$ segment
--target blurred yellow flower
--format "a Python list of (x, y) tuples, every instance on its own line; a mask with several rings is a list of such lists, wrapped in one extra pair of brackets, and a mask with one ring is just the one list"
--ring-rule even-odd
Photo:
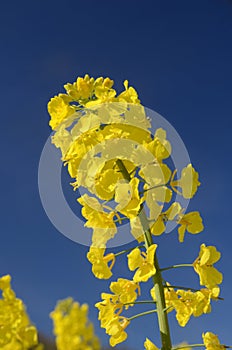
[(94, 328), (92, 323), (88, 319), (88, 305), (86, 304), (81, 305), (73, 300), (72, 298), (68, 298), (58, 302), (53, 312), (51, 312), (50, 317), (52, 318), (54, 327), (53, 331), (56, 337), (56, 342), (57, 350), (74, 350), (78, 349), (83, 350), (89, 349), (94, 350), (100, 350), (100, 343), (98, 338), (94, 333)]
[(6, 275), (0, 278), (0, 288), (2, 291), (2, 297), (0, 300), (0, 348), (4, 350), (27, 350), (34, 346), (38, 345), (38, 339), (36, 327), (32, 325), (26, 312), (26, 310), (22, 300), (16, 298), (14, 291), (11, 288), (11, 279), (10, 275)]

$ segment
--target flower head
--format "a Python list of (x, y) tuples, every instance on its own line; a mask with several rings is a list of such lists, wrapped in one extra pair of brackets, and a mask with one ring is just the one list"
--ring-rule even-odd
[(127, 280), (129, 279), (119, 278), (116, 282), (112, 282), (110, 285), (110, 289), (114, 294), (118, 296), (119, 303), (126, 304), (124, 309), (128, 309), (130, 302), (133, 306), (134, 301), (137, 299), (137, 295), (140, 294), (140, 289), (138, 284), (133, 281)]
[(152, 244), (151, 246), (147, 248), (147, 252), (145, 253), (141, 253), (140, 249), (138, 248), (133, 249), (128, 255), (128, 266), (131, 271), (137, 269), (137, 270), (134, 275), (133, 280), (135, 282), (145, 282), (156, 273), (156, 269), (154, 265), (154, 259), (155, 253), (157, 246), (156, 244)]
[(127, 333), (125, 332), (125, 328), (129, 325), (130, 321), (125, 317), (120, 314), (123, 310), (123, 304), (119, 300), (120, 295), (115, 295), (104, 293), (102, 293), (102, 301), (94, 305), (99, 309), (99, 315), (98, 319), (99, 319), (101, 323), (101, 327), (105, 328), (107, 334), (110, 335), (110, 345), (114, 347), (116, 345), (124, 341), (127, 337)]
[(51, 99), (48, 104), (48, 111), (51, 117), (49, 124), (53, 130), (56, 129), (57, 126), (61, 124), (63, 120), (64, 120), (71, 115), (75, 113), (75, 109), (74, 107), (69, 105), (68, 100), (69, 100), (63, 93), (59, 95), (52, 98)]
[(27, 350), (34, 346), (38, 345), (38, 339), (36, 327), (32, 325), (26, 312), (26, 310), (22, 300), (18, 299), (15, 294), (11, 287), (11, 278), (8, 274), (0, 278), (0, 288), (2, 291), (2, 297), (0, 300), (0, 348), (12, 350), (21, 350), (19, 349)]
[(90, 348), (94, 350), (100, 350), (100, 343), (94, 332), (93, 324), (89, 322), (88, 317), (88, 305), (86, 304), (81, 305), (73, 300), (72, 298), (68, 298), (58, 302), (54, 311), (50, 315), (53, 321), (54, 327), (54, 333), (56, 337), (56, 342), (57, 350), (74, 350), (78, 349), (83, 350)]
[(206, 332), (205, 335), (203, 332), (202, 336), (204, 344), (206, 348), (206, 350), (220, 350), (225, 349), (225, 346), (221, 344), (218, 338), (214, 333), (210, 332)]
[(180, 225), (178, 229), (179, 239), (180, 243), (184, 241), (184, 237), (186, 230), (190, 233), (193, 234), (197, 234), (201, 232), (204, 228), (202, 221), (202, 219), (199, 212), (195, 211), (196, 212), (191, 212), (184, 215), (180, 216), (180, 219), (178, 221), (179, 225)]
[(212, 265), (215, 263), (219, 260), (221, 255), (214, 246), (206, 246), (205, 244), (201, 244), (199, 255), (193, 264), (195, 272), (196, 271), (200, 278), (200, 284), (205, 286), (210, 289), (211, 289), (218, 286), (217, 285), (222, 283), (223, 277), (222, 273), (221, 273)]
[[(111, 271), (115, 261), (115, 257), (113, 253), (110, 253), (104, 256), (105, 250), (105, 248), (91, 247), (87, 255), (87, 259), (92, 263), (92, 271), (95, 276), (100, 279), (107, 279), (111, 277), (112, 276), (112, 272)], [(110, 266), (107, 264), (110, 263)]]
[(193, 167), (192, 164), (188, 164), (188, 166), (182, 169), (181, 176), (182, 177), (178, 180), (170, 182), (172, 187), (175, 192), (179, 193), (179, 191), (175, 188), (177, 187), (181, 188), (181, 193), (184, 198), (188, 199), (192, 198), (195, 194), (197, 190), (197, 189), (200, 185), (200, 183), (198, 180), (199, 175), (198, 174)]

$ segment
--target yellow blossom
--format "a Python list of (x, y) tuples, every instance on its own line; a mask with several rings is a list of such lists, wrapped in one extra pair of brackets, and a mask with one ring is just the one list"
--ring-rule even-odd
[(26, 312), (25, 307), (21, 299), (16, 298), (15, 294), (11, 287), (11, 277), (7, 275), (0, 278), (0, 288), (2, 291), (2, 297), (0, 300), (0, 348), (6, 350), (26, 350), (38, 345), (38, 339), (37, 332), (36, 328), (32, 325)]
[(145, 350), (158, 350), (158, 349), (155, 344), (151, 342), (147, 337), (146, 340), (144, 343)]
[(125, 102), (135, 104), (140, 104), (140, 100), (138, 99), (138, 95), (135, 89), (132, 87), (130, 86), (129, 88), (128, 85), (129, 85), (128, 80), (125, 80), (124, 83), (125, 91), (124, 91), (120, 94), (119, 95), (117, 99), (120, 102)]
[(205, 288), (200, 290), (195, 293), (197, 298), (197, 302), (193, 309), (193, 314), (196, 318), (204, 313), (208, 313), (211, 312), (211, 303), (210, 305), (211, 300), (217, 300), (220, 292), (220, 288), (219, 287), (215, 287), (211, 289), (207, 289)]
[(125, 317), (120, 315), (123, 309), (123, 304), (119, 302), (119, 295), (113, 295), (105, 293), (102, 293), (101, 298), (104, 300), (94, 305), (99, 309), (99, 315), (98, 319), (99, 319), (101, 323), (101, 327), (105, 328), (107, 334), (110, 335), (110, 345), (114, 347), (116, 345), (124, 341), (127, 337), (127, 333), (125, 332), (125, 328), (129, 325), (130, 321)]
[(156, 221), (154, 223), (151, 227), (151, 232), (152, 234), (157, 236), (160, 235), (165, 232), (166, 226), (165, 227), (165, 222), (169, 220), (174, 220), (181, 211), (182, 209), (179, 203), (178, 202), (174, 202), (167, 210), (160, 214)]
[(117, 184), (118, 181), (122, 178), (122, 174), (117, 171), (117, 169), (106, 169), (97, 174), (95, 178), (95, 188), (99, 197), (104, 200), (109, 200), (113, 198), (115, 192), (115, 188)]
[(179, 239), (180, 243), (184, 241), (184, 237), (186, 230), (190, 233), (193, 234), (197, 234), (201, 232), (204, 228), (202, 221), (202, 219), (199, 212), (195, 211), (196, 212), (191, 212), (182, 216), (180, 216), (180, 218), (178, 221), (179, 225), (180, 225), (178, 229)]
[(155, 133), (154, 138), (151, 142), (147, 143), (144, 143), (144, 147), (145, 147), (154, 155), (155, 159), (159, 162), (169, 157), (171, 153), (171, 146), (170, 142), (166, 139), (166, 132), (164, 129), (160, 128), (158, 128)]
[(154, 259), (155, 253), (157, 246), (156, 244), (152, 244), (151, 246), (147, 248), (147, 253), (141, 253), (140, 249), (138, 248), (133, 249), (131, 253), (128, 254), (128, 266), (131, 271), (137, 269), (137, 270), (134, 275), (133, 280), (135, 282), (146, 282), (151, 276), (155, 275), (156, 271), (156, 269), (154, 265)]
[[(211, 304), (210, 306), (211, 299), (217, 301), (220, 290), (218, 287), (211, 290), (207, 289), (202, 289), (193, 293), (191, 290), (184, 290), (178, 289), (176, 292), (167, 282), (167, 288), (164, 289), (166, 307), (168, 308), (168, 313), (175, 309), (176, 313), (176, 318), (180, 326), (184, 327), (188, 322), (191, 316), (198, 317), (203, 314), (211, 312)], [(151, 290), (151, 296), (155, 301), (155, 292), (154, 287)]]
[[(113, 293), (119, 297), (119, 302), (123, 304), (129, 304), (130, 302), (133, 306), (133, 302), (137, 299), (137, 294), (140, 294), (140, 289), (138, 284), (132, 281), (123, 278), (119, 278), (116, 282), (112, 282), (110, 285), (110, 289)], [(125, 308), (126, 310), (129, 306), (130, 305), (126, 305)]]
[(114, 236), (117, 231), (117, 229), (113, 219), (115, 215), (114, 211), (107, 213), (103, 210), (103, 208), (96, 198), (88, 196), (89, 195), (85, 194), (77, 200), (83, 206), (81, 211), (83, 216), (87, 219), (85, 226), (93, 229), (93, 235), (92, 242), (94, 246), (100, 247), (104, 247), (107, 241)]
[[(198, 187), (199, 187), (200, 183), (198, 180), (199, 175), (198, 174), (193, 167), (192, 164), (188, 164), (188, 166), (182, 169), (181, 176), (182, 177), (178, 180), (170, 182), (172, 187), (175, 192), (182, 194), (183, 198), (189, 199), (193, 197), (196, 192)], [(181, 188), (182, 192), (181, 193), (175, 188), (177, 187)], [(174, 172), (174, 176), (175, 174), (177, 172)]]
[[(107, 279), (111, 277), (112, 276), (112, 272), (111, 271), (115, 261), (115, 257), (113, 253), (108, 254), (104, 256), (105, 250), (105, 248), (91, 247), (87, 255), (87, 259), (92, 263), (92, 271), (95, 276), (100, 279)], [(108, 266), (109, 261), (110, 262), (111, 262), (110, 266)]]
[(123, 214), (130, 219), (132, 219), (138, 215), (142, 202), (143, 204), (144, 198), (140, 196), (138, 188), (139, 184), (139, 179), (134, 177), (129, 183), (130, 184), (119, 183), (116, 189), (115, 197), (115, 201), (119, 203), (116, 207), (116, 210)]
[(48, 104), (48, 113), (50, 114), (51, 118), (49, 124), (54, 131), (66, 118), (75, 113), (75, 108), (74, 106), (70, 106), (64, 94), (59, 95), (52, 98), (51, 99)]
[(203, 340), (206, 350), (220, 350), (225, 349), (225, 346), (221, 344), (218, 338), (218, 336), (211, 332), (207, 332), (204, 334), (203, 332), (202, 336)]
[(67, 83), (64, 87), (68, 95), (72, 97), (74, 101), (77, 101), (89, 98), (93, 89), (94, 81), (94, 79), (89, 77), (90, 76), (86, 74), (84, 78), (80, 77), (77, 78), (76, 82), (72, 83), (74, 84)]
[(221, 255), (214, 246), (206, 246), (205, 244), (201, 244), (199, 255), (193, 264), (195, 272), (196, 271), (200, 278), (200, 284), (205, 286), (210, 289), (211, 289), (218, 286), (217, 285), (222, 283), (223, 277), (222, 273), (221, 273), (212, 265), (215, 263), (219, 260)]
[(93, 350), (100, 350), (100, 344), (99, 340), (94, 333), (93, 325), (88, 319), (88, 305), (86, 304), (80, 305), (71, 298), (66, 299), (58, 302), (54, 311), (50, 315), (53, 321), (54, 327), (53, 331), (56, 337), (56, 342), (57, 350), (74, 350), (78, 349), (83, 350), (89, 348)]

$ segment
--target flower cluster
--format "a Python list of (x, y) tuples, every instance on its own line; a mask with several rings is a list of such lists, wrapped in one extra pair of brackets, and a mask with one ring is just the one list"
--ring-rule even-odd
[(26, 312), (26, 310), (22, 300), (17, 298), (14, 292), (11, 287), (11, 278), (8, 274), (0, 278), (0, 289), (2, 292), (2, 297), (0, 300), (0, 348), (4, 350), (26, 350), (32, 348), (38, 350), (43, 350), (42, 345), (38, 345), (38, 340), (37, 331), (34, 325), (32, 325)]
[(123, 309), (127, 309), (129, 305), (134, 303), (140, 291), (139, 285), (136, 283), (126, 279), (120, 278), (115, 282), (111, 282), (110, 289), (113, 294), (106, 293), (102, 293), (102, 301), (97, 303), (96, 306), (99, 311), (99, 319), (101, 322), (101, 327), (105, 328), (108, 335), (110, 335), (110, 345), (113, 346), (124, 341), (127, 337), (125, 330), (129, 324), (130, 320), (124, 316), (121, 315)]
[(93, 325), (88, 319), (88, 305), (86, 304), (80, 305), (71, 298), (66, 299), (58, 302), (56, 308), (50, 315), (53, 321), (54, 325), (54, 333), (56, 337), (56, 342), (57, 350), (77, 350), (75, 349), (82, 350), (100, 350), (100, 343), (98, 338), (94, 333)]
[[(62, 159), (73, 181), (72, 185), (74, 189), (83, 189), (82, 194), (77, 200), (81, 207), (81, 212), (85, 222), (84, 226), (92, 229), (92, 243), (86, 257), (92, 265), (92, 272), (98, 279), (108, 279), (112, 277), (115, 263), (118, 256), (127, 253), (129, 271), (134, 272), (130, 279), (120, 278), (110, 284), (111, 293), (101, 293), (102, 300), (95, 305), (99, 311), (99, 318), (101, 325), (110, 337), (110, 345), (114, 346), (127, 339), (126, 328), (134, 318), (157, 312), (163, 350), (171, 350), (172, 346), (169, 330), (167, 313), (175, 310), (177, 322), (183, 327), (187, 324), (191, 316), (198, 317), (211, 311), (211, 300), (220, 300), (218, 285), (222, 283), (223, 275), (213, 266), (220, 258), (220, 254), (214, 246), (201, 245), (199, 254), (193, 263), (176, 265), (165, 268), (159, 268), (157, 256), (158, 245), (154, 243), (156, 237), (165, 234), (168, 224), (173, 223), (177, 228), (179, 242), (184, 242), (186, 232), (194, 235), (203, 231), (204, 227), (201, 215), (198, 211), (187, 212), (183, 204), (195, 195), (200, 185), (199, 176), (192, 164), (187, 164), (181, 169), (175, 169), (170, 159), (172, 155), (172, 145), (165, 130), (160, 127), (153, 129), (145, 108), (141, 104), (135, 89), (129, 86), (128, 81), (124, 82), (124, 91), (118, 94), (113, 87), (114, 83), (110, 78), (99, 77), (95, 79), (87, 75), (78, 78), (74, 83), (63, 85), (67, 93), (54, 96), (48, 104), (48, 111), (51, 117), (50, 125), (54, 131), (52, 141), (61, 151)], [(55, 331), (59, 350), (72, 349), (72, 342), (78, 343), (78, 330), (72, 325), (76, 316), (72, 320), (71, 312), (64, 316), (62, 303), (52, 315), (55, 322)], [(192, 267), (199, 276), (201, 288), (195, 290), (191, 288), (171, 286), (162, 275), (163, 271), (178, 267)], [(113, 239), (125, 222), (129, 224), (131, 236), (140, 244), (131, 249), (117, 253), (106, 251), (108, 242)], [(155, 305), (153, 309), (131, 317), (125, 315), (126, 309), (138, 303), (149, 303)], [(223, 347), (213, 333), (207, 332), (203, 337), (204, 346), (209, 350), (218, 350)], [(151, 300), (137, 300), (141, 293), (139, 284), (152, 280), (154, 286), (151, 290)], [(157, 346), (147, 339), (144, 344), (146, 350), (157, 350)], [(63, 332), (62, 320), (74, 332)], [(68, 301), (71, 311), (73, 306), (72, 301)], [(177, 200), (178, 195), (183, 201)]]
[(116, 90), (113, 89), (114, 83), (112, 79), (99, 77), (100, 78), (95, 79), (86, 74), (83, 78), (79, 76), (73, 84), (67, 83), (64, 87), (66, 91), (66, 94), (60, 94), (52, 98), (48, 104), (48, 111), (51, 117), (50, 125), (54, 131), (59, 124), (66, 119), (76, 111), (83, 107), (89, 108), (94, 106), (100, 104), (107, 102), (117, 102), (140, 103), (137, 93), (133, 87), (129, 87), (127, 79), (124, 83), (125, 90), (117, 96)]

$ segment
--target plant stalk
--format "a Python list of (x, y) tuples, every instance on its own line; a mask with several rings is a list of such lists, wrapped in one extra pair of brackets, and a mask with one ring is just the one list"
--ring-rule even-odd
[[(162, 346), (161, 350), (171, 350), (172, 346), (171, 340), (168, 320), (164, 294), (164, 288), (162, 282), (162, 277), (156, 253), (155, 254), (154, 261), (154, 265), (156, 269), (156, 273), (153, 277), (153, 280), (156, 298), (156, 310), (158, 317), (158, 321), (159, 327)], [(149, 223), (145, 212), (143, 206), (140, 212), (139, 216), (142, 226), (144, 230), (144, 234), (146, 249), (153, 244), (152, 235), (149, 227)], [(116, 162), (125, 179), (129, 181), (131, 180), (131, 177), (124, 165), (122, 160), (118, 159)]]

